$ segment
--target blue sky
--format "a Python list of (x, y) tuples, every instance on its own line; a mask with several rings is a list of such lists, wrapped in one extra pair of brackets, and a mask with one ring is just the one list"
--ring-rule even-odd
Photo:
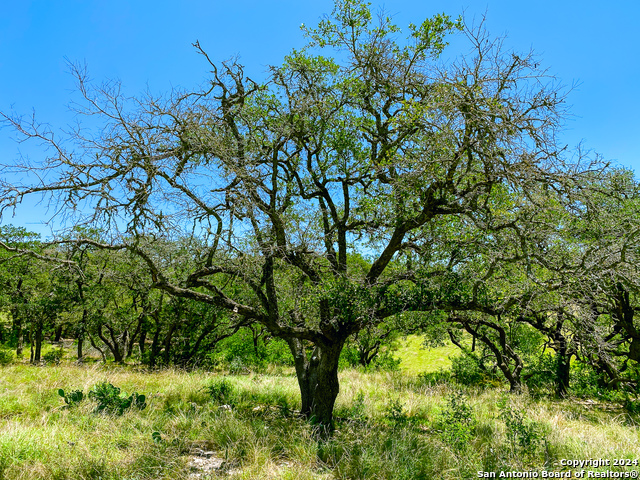
[[(270, 64), (278, 64), (289, 51), (305, 43), (299, 27), (302, 23), (311, 26), (332, 9), (332, 0), (319, 0), (314, 2), (229, 0), (137, 1), (24, 0), (4, 3), (0, 24), (0, 110), (30, 114), (34, 109), (38, 119), (54, 126), (64, 126), (74, 120), (67, 106), (73, 97), (74, 83), (66, 62), (86, 62), (90, 77), (99, 82), (111, 79), (120, 79), (127, 93), (133, 95), (143, 92), (147, 86), (155, 93), (169, 91), (173, 86), (188, 88), (200, 85), (207, 79), (207, 65), (191, 45), (197, 39), (215, 61), (238, 55), (249, 76), (260, 77)], [(577, 85), (569, 95), (571, 114), (562, 141), (572, 147), (580, 142), (615, 163), (640, 171), (640, 148), (637, 141), (640, 131), (640, 94), (638, 90), (640, 74), (640, 2), (628, 0), (608, 1), (549, 1), (523, 2), (500, 0), (474, 0), (432, 1), (398, 0), (372, 4), (375, 11), (382, 6), (402, 28), (441, 11), (456, 16), (463, 13), (468, 22), (486, 15), (486, 26), (493, 36), (507, 35), (506, 45), (517, 51), (535, 50), (544, 65), (567, 86)], [(20, 149), (35, 158), (39, 152), (15, 144), (9, 129), (0, 129), (0, 163), (10, 163)], [(15, 219), (2, 219), (3, 223), (25, 224), (33, 231), (37, 210), (25, 209)]]

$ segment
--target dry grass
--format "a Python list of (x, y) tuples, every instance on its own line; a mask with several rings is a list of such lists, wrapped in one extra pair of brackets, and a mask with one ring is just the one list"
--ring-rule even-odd
[[(437, 423), (454, 388), (448, 385), (429, 385), (403, 373), (344, 371), (340, 373), (341, 391), (335, 408), (338, 419), (336, 438), (325, 444), (315, 442), (310, 426), (290, 412), (299, 407), (297, 382), (293, 376), (256, 374), (223, 377), (233, 386), (232, 409), (212, 401), (204, 387), (224, 378), (218, 374), (169, 370), (151, 373), (133, 368), (63, 365), (56, 367), (10, 366), (0, 369), (0, 479), (186, 479), (193, 473), (187, 465), (197, 449), (210, 450), (227, 463), (215, 474), (221, 478), (265, 479), (368, 478), (469, 478), (477, 470), (554, 467), (561, 458), (640, 458), (636, 420), (614, 406), (573, 401), (533, 400), (525, 395), (516, 398), (495, 390), (468, 392), (467, 400), (478, 420), (472, 437), (462, 450), (447, 443)], [(132, 410), (119, 417), (93, 413), (94, 404), (86, 400), (76, 407), (66, 408), (57, 393), (58, 388), (87, 390), (105, 380), (130, 393), (135, 391), (147, 395), (147, 409)], [(544, 442), (527, 452), (513, 445), (497, 404), (504, 397), (512, 411), (523, 412), (527, 422), (536, 422), (544, 432)]]

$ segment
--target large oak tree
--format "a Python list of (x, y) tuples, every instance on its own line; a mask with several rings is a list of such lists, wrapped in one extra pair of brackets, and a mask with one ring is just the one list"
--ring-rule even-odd
[[(45, 191), (60, 201), (67, 216), (102, 229), (109, 242), (77, 240), (107, 249), (127, 249), (145, 261), (155, 288), (229, 311), (238, 324), (259, 323), (290, 346), (300, 387), (302, 412), (330, 431), (335, 400), (338, 394), (338, 358), (348, 336), (407, 309), (441, 308), (451, 298), (422, 290), (413, 259), (425, 256), (437, 221), (470, 222), (491, 236), (496, 194), (524, 197), (543, 184), (558, 192), (566, 186), (567, 171), (555, 139), (564, 111), (564, 92), (530, 54), (520, 55), (504, 49), (502, 42), (442, 14), (410, 27), (403, 42), (400, 31), (384, 14), (375, 19), (367, 5), (355, 0), (337, 0), (332, 14), (306, 33), (310, 43), (301, 51), (293, 51), (280, 66), (272, 67), (266, 81), (252, 81), (237, 61), (216, 63), (196, 44), (212, 70), (210, 85), (198, 92), (172, 92), (168, 97), (125, 98), (116, 84), (93, 88), (80, 68), (76, 71), (84, 101), (81, 112), (104, 120), (100, 132), (79, 130), (61, 142), (52, 132), (10, 115), (4, 118), (26, 137), (42, 140), (53, 150), (43, 162), (21, 166), (29, 173), (49, 171), (42, 182), (29, 185), (2, 184), (3, 212), (27, 195)], [(197, 239), (191, 253), (193, 267), (176, 281), (174, 268), (153, 253), (152, 238), (177, 238), (186, 235)], [(470, 51), (453, 61), (442, 61), (449, 34), (464, 38)], [(477, 298), (470, 296), (463, 308), (482, 310)], [(431, 262), (433, 275), (446, 270), (446, 263)]]

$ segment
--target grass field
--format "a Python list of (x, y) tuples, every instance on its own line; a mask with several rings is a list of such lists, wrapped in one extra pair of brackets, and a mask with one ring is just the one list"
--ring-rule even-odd
[(454, 345), (450, 344), (444, 347), (432, 348), (424, 348), (422, 337), (417, 335), (411, 335), (399, 340), (399, 348), (393, 355), (401, 360), (400, 367), (401, 371), (410, 375), (417, 375), (421, 373), (435, 372), (441, 369), (447, 369), (452, 365), (448, 357), (459, 355), (461, 351)]
[[(477, 471), (562, 470), (560, 459), (640, 458), (637, 420), (614, 405), (512, 396), (498, 390), (467, 390), (463, 397), (452, 396), (457, 389), (446, 384), (428, 385), (423, 378), (400, 372), (390, 373), (347, 370), (340, 372), (341, 390), (336, 406), (337, 430), (331, 441), (317, 443), (310, 425), (295, 415), (299, 407), (297, 383), (292, 375), (251, 374), (238, 376), (168, 370), (150, 373), (138, 368), (65, 365), (42, 367), (14, 364), (0, 369), (0, 479), (84, 479), (121, 480), (221, 478), (264, 479), (353, 479), (452, 479), (477, 478)], [(146, 395), (146, 409), (131, 408), (120, 415), (95, 413), (96, 402), (88, 399), (68, 408), (56, 391), (82, 389), (85, 394), (95, 385), (106, 380), (129, 394), (136, 392)], [(420, 361), (410, 368), (422, 369)], [(458, 407), (451, 403), (457, 397)]]

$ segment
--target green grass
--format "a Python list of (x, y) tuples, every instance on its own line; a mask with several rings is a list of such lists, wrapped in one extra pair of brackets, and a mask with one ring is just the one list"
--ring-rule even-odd
[(427, 372), (435, 372), (441, 369), (446, 369), (450, 368), (451, 364), (449, 357), (459, 355), (460, 351), (455, 345), (450, 344), (442, 347), (432, 348), (425, 348), (423, 345), (423, 337), (418, 335), (411, 335), (399, 341), (399, 349), (394, 353), (394, 357), (401, 359), (400, 368), (402, 372), (411, 375), (416, 375)]
[[(250, 374), (237, 376), (168, 370), (151, 373), (132, 367), (73, 366), (65, 363), (59, 366), (37, 367), (15, 364), (0, 369), (0, 479), (74, 479), (128, 480), (187, 479), (193, 473), (189, 465), (199, 450), (211, 451), (226, 462), (226, 468), (210, 478), (282, 479), (452, 479), (473, 478), (477, 471), (560, 469), (560, 458), (640, 458), (637, 418), (628, 415), (616, 406), (513, 396), (497, 390), (467, 390), (464, 401), (471, 408), (473, 423), (455, 425), (447, 401), (456, 389), (446, 384), (427, 384), (423, 378), (400, 372), (369, 372), (347, 370), (340, 372), (341, 392), (336, 402), (337, 430), (332, 440), (318, 444), (314, 439), (311, 426), (294, 414), (299, 407), (299, 392), (293, 375)], [(135, 392), (147, 395), (147, 409), (126, 411), (122, 416), (94, 414), (95, 404), (88, 400), (68, 409), (56, 390), (84, 389), (85, 393), (94, 385), (107, 380), (129, 394)], [(520, 437), (512, 435), (497, 405), (502, 398), (508, 410), (523, 414), (522, 431), (538, 432), (540, 438), (527, 448), (520, 446)], [(213, 400), (208, 391), (219, 391), (223, 379), (230, 387), (219, 401)]]

